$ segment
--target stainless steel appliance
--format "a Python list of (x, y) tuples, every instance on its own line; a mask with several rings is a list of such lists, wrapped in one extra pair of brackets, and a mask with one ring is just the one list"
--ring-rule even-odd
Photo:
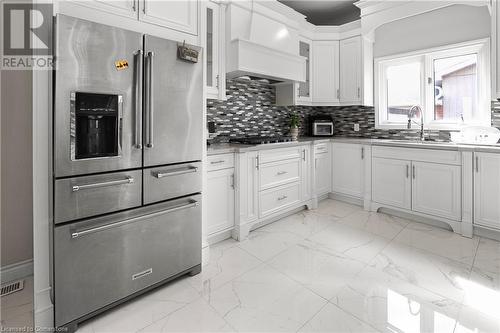
[(332, 118), (329, 116), (312, 116), (309, 118), (310, 128), (310, 135), (313, 136), (333, 136), (334, 126)]
[(55, 25), (55, 46), (56, 64), (54, 92), (54, 147), (53, 176), (54, 181), (53, 266), (53, 283), (56, 327), (65, 326), (72, 330), (85, 319), (182, 274), (197, 274), (201, 268), (201, 172), (203, 120), (202, 116), (203, 98), (202, 64), (200, 48), (58, 14)]

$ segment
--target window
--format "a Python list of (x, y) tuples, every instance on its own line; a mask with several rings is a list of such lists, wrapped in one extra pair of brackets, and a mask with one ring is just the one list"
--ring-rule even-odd
[[(483, 40), (469, 43), (422, 51), (404, 55), (376, 59), (375, 64), (376, 104), (376, 128), (407, 128), (409, 117), (419, 123), (423, 121), (426, 128), (454, 130), (464, 125), (481, 125), (490, 126), (491, 122), (490, 104), (489, 45), (487, 40)], [(410, 109), (416, 105), (420, 106), (422, 113), (410, 114)]]

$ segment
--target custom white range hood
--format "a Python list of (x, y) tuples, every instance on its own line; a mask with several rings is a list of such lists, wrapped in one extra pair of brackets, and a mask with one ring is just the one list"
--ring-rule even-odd
[(305, 81), (306, 58), (299, 55), (298, 29), (294, 26), (294, 22), (283, 16), (278, 16), (268, 8), (258, 3), (240, 2), (235, 1), (229, 3), (226, 13), (226, 69), (228, 78), (247, 76), (263, 78), (284, 82)]

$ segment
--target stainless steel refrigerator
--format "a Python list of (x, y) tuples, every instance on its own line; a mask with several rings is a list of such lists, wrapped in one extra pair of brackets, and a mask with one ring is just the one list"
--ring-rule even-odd
[(56, 326), (66, 326), (73, 330), (78, 323), (100, 312), (183, 274), (197, 274), (201, 268), (201, 164), (203, 143), (203, 91), (201, 49), (197, 47), (58, 14), (55, 21), (55, 55), (53, 131), (53, 214), (52, 279)]

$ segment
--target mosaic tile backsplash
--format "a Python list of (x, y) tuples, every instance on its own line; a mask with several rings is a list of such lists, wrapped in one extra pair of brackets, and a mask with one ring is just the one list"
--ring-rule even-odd
[[(275, 101), (275, 89), (272, 85), (254, 80), (250, 81), (242, 79), (227, 80), (227, 101), (207, 100), (207, 121), (215, 122), (216, 133), (210, 135), (210, 142), (227, 142), (229, 138), (260, 135), (264, 136), (281, 135), (287, 135), (289, 131), (288, 119), (292, 113), (296, 112), (301, 118), (300, 135), (308, 135), (308, 116), (313, 115), (329, 114), (334, 118), (334, 136), (347, 137), (402, 139), (416, 138), (419, 134), (417, 130), (385, 130), (375, 129), (375, 113), (373, 107), (357, 106), (326, 107), (292, 106), (283, 107), (274, 105)], [(500, 128), (500, 102), (492, 102), (492, 120), (493, 126)], [(448, 131), (427, 131), (430, 137), (437, 141), (449, 141), (450, 135)], [(358, 123), (360, 127), (359, 133), (353, 130), (353, 123)]]

